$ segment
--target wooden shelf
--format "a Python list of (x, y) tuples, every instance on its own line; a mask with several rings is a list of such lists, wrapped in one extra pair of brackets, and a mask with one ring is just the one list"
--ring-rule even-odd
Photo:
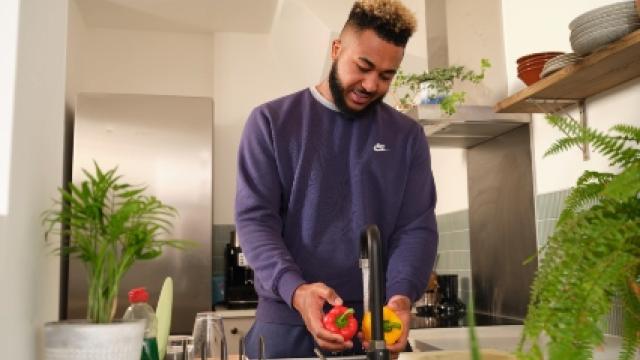
[(640, 76), (640, 29), (610, 44), (606, 47), (586, 57), (582, 61), (568, 66), (562, 69), (507, 98), (497, 103), (493, 109), (498, 113), (533, 113), (554, 112), (571, 105), (571, 102), (560, 103), (556, 102), (543, 103), (542, 100), (566, 100), (579, 101)]

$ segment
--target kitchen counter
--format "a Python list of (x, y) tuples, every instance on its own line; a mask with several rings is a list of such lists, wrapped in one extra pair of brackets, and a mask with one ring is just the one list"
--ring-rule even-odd
[[(446, 328), (414, 329), (410, 331), (409, 341), (411, 345), (416, 353), (403, 353), (400, 360), (420, 360), (419, 352), (435, 351), (442, 350), (466, 350), (469, 348), (468, 333), (468, 327), (460, 327), (458, 328)], [(493, 349), (511, 352), (515, 350), (519, 341), (523, 326), (521, 325), (500, 325), (498, 326), (480, 326), (476, 327), (478, 340), (481, 348)], [(605, 345), (603, 349), (594, 351), (594, 359), (601, 360), (617, 359), (622, 342), (620, 337), (607, 335), (605, 338)], [(636, 355), (636, 359), (640, 359), (640, 355)]]
[(254, 318), (256, 313), (256, 308), (250, 309), (229, 309), (223, 306), (217, 305), (215, 308), (214, 312), (224, 318)]

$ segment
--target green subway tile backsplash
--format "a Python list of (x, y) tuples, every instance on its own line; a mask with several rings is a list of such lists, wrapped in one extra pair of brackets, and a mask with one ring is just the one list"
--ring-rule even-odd
[(436, 268), (437, 274), (458, 274), (459, 296), (466, 304), (471, 294), (471, 277), (470, 258), (469, 225), (468, 210), (463, 210), (436, 216), (439, 232), (439, 246), (438, 250), (439, 258)]

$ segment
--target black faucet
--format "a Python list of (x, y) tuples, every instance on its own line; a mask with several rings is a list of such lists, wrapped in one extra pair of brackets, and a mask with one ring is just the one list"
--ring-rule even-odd
[(379, 229), (376, 225), (367, 225), (363, 231), (361, 237), (361, 267), (369, 267), (369, 300), (368, 307), (371, 312), (371, 337), (366, 357), (370, 360), (390, 360), (390, 355), (385, 343), (383, 335), (383, 310), (385, 295), (385, 280), (384, 265), (382, 253), (382, 246)]

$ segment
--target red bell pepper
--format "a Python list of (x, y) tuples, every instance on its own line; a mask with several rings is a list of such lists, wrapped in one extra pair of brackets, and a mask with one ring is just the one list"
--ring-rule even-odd
[(325, 315), (323, 319), (323, 324), (325, 328), (333, 333), (342, 335), (345, 341), (349, 341), (356, 333), (358, 329), (358, 324), (356, 319), (354, 316), (354, 312), (353, 308), (347, 308), (341, 305), (336, 305), (327, 313)]

